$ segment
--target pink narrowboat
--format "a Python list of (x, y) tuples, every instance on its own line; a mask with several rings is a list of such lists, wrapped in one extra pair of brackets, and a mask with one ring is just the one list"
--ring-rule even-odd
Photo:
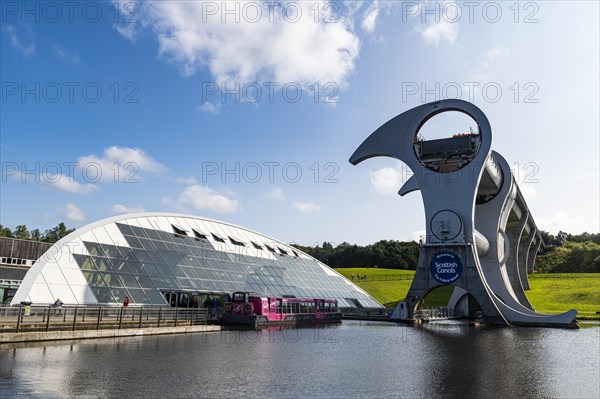
[(342, 322), (342, 314), (338, 309), (338, 302), (334, 299), (300, 298), (266, 297), (254, 296), (254, 293), (234, 292), (232, 296), (232, 301), (224, 304), (224, 313), (221, 319), (222, 325), (238, 325), (256, 327), (261, 326), (283, 324), (289, 325)]

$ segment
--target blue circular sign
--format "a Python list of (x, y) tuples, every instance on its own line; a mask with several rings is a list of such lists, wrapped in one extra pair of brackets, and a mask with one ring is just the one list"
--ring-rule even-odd
[(457, 254), (450, 252), (441, 252), (434, 255), (430, 264), (430, 271), (435, 280), (441, 283), (446, 284), (452, 283), (459, 279), (462, 273), (462, 262)]

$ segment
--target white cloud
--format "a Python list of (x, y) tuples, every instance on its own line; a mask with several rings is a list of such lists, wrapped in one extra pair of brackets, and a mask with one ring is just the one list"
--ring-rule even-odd
[[(140, 12), (135, 13), (141, 27), (148, 27), (156, 35), (159, 45), (159, 54), (179, 66), (183, 74), (190, 75), (202, 69), (207, 69), (218, 83), (231, 82), (274, 81), (282, 84), (293, 82), (305, 86), (318, 82), (334, 82), (342, 86), (354, 68), (360, 49), (360, 40), (354, 32), (352, 19), (343, 15), (342, 7), (334, 16), (338, 21), (334, 23), (325, 23), (324, 18), (332, 14), (330, 2), (300, 2), (287, 0), (280, 2), (227, 2), (199, 1), (180, 2), (152, 1), (136, 2)], [(134, 37), (129, 28), (124, 30), (117, 28), (122, 34), (130, 39)], [(224, 13), (224, 7), (239, 10), (231, 14)], [(210, 112), (215, 110), (214, 105), (205, 105), (203, 109)], [(315, 15), (315, 3), (319, 4), (319, 15)], [(214, 15), (210, 14), (209, 9), (215, 10)], [(299, 14), (298, 21), (291, 22)]]
[(145, 210), (141, 204), (138, 204), (134, 207), (128, 207), (124, 205), (120, 204), (114, 204), (112, 208), (112, 212), (118, 214), (137, 213), (141, 212), (145, 212)]
[(193, 185), (185, 188), (179, 196), (177, 202), (178, 208), (184, 210), (190, 208), (198, 210), (206, 210), (218, 213), (235, 213), (239, 208), (239, 201), (231, 199), (206, 186), (197, 185)]
[(18, 33), (16, 27), (9, 25), (5, 28), (9, 36), (9, 40), (12, 47), (21, 52), (27, 57), (32, 56), (35, 52), (35, 36), (30, 26), (28, 25), (22, 25), (25, 27), (24, 31), (26, 38), (21, 38)]
[(85, 220), (85, 216), (83, 211), (74, 204), (72, 203), (67, 203), (62, 210), (62, 216), (66, 219), (70, 221), (83, 221)]
[(63, 175), (52, 175), (48, 174), (42, 176), (42, 182), (46, 185), (59, 190), (62, 191), (75, 194), (87, 194), (96, 191), (101, 190), (97, 185), (90, 183), (83, 184), (76, 181), (71, 177)]
[(458, 23), (452, 23), (442, 19), (438, 22), (431, 22), (424, 28), (418, 27), (417, 29), (426, 43), (437, 46), (444, 41), (450, 44), (454, 44), (458, 36)]
[(583, 232), (589, 227), (589, 223), (581, 217), (561, 211), (559, 211), (552, 214), (545, 214), (535, 217), (536, 224), (540, 230), (548, 231), (552, 234), (556, 234), (560, 231), (564, 231), (572, 233)]
[(366, 11), (362, 23), (362, 27), (365, 31), (369, 33), (373, 33), (375, 29), (378, 16), (380, 12), (380, 8), (379, 1), (376, 0), (371, 3), (369, 7)]
[(305, 213), (305, 214), (318, 212), (322, 209), (319, 206), (311, 202), (294, 202), (292, 205), (292, 209), (293, 209), (301, 213)]
[(221, 103), (217, 103), (205, 102), (198, 108), (202, 111), (213, 114), (219, 114), (221, 108), (223, 104)]
[(416, 230), (418, 231), (414, 231), (403, 241), (413, 241), (418, 242), (421, 240), (425, 241), (426, 231), (427, 230)]
[(197, 183), (197, 181), (195, 177), (191, 176), (186, 178), (182, 177), (176, 179), (177, 183), (179, 183), (187, 185), (196, 185)]
[(82, 171), (85, 178), (94, 181), (109, 181), (131, 183), (139, 182), (145, 173), (159, 173), (167, 168), (155, 160), (149, 155), (139, 148), (132, 148), (126, 147), (112, 146), (105, 149), (102, 156), (92, 155), (83, 156), (78, 159), (78, 166)]
[(270, 199), (274, 201), (282, 201), (286, 199), (286, 195), (280, 187), (275, 187), (265, 195)]
[(486, 57), (489, 60), (494, 60), (498, 58), (503, 58), (509, 55), (510, 53), (509, 49), (499, 46), (497, 46), (492, 48), (487, 52)]
[(63, 46), (59, 44), (53, 44), (52, 49), (59, 58), (67, 61), (73, 64), (74, 65), (79, 65), (80, 63), (80, 57), (76, 54), (74, 54), (69, 51)]
[(384, 167), (382, 168), (370, 173), (370, 178), (371, 184), (375, 191), (381, 194), (396, 194), (402, 185), (402, 175), (400, 171), (392, 167)]

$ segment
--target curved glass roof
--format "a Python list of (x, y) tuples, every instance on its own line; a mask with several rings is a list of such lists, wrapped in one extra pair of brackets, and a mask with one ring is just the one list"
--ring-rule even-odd
[(299, 250), (264, 235), (230, 224), (188, 215), (153, 213), (146, 213), (110, 218), (85, 226), (56, 243), (29, 271), (13, 300), (13, 304), (26, 300), (35, 303), (52, 303), (58, 297), (66, 304), (120, 304), (127, 295), (134, 304), (167, 305), (164, 293), (179, 292), (224, 294), (239, 291), (254, 292), (260, 296), (333, 298), (337, 299), (341, 307), (356, 307), (378, 308), (383, 306), (360, 288), (327, 266)]

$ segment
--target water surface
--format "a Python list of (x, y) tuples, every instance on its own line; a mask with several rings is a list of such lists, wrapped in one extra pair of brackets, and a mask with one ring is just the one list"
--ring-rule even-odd
[(600, 398), (600, 327), (596, 326), (574, 330), (531, 328), (474, 328), (452, 322), (425, 325), (419, 328), (380, 322), (345, 321), (336, 327), (251, 331), (225, 331), (216, 333), (89, 340), (0, 346), (0, 397), (117, 397), (304, 398), (380, 398), (395, 397), (424, 398), (471, 397), (488, 398), (541, 397)]

